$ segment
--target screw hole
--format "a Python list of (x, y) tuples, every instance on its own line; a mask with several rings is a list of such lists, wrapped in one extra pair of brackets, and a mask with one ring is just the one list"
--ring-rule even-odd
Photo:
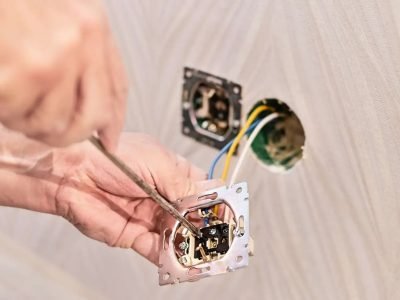
[(199, 199), (196, 200), (201, 201), (210, 200), (214, 200), (218, 198), (218, 194), (215, 192), (211, 194), (209, 194), (203, 195), (197, 198)]
[(232, 272), (235, 270), (231, 267), (229, 265), (226, 269), (227, 272)]

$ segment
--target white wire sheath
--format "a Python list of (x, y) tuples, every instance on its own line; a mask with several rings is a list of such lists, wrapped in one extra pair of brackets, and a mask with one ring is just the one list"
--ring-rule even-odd
[(261, 120), (261, 121), (254, 130), (253, 130), (248, 139), (245, 146), (232, 174), (230, 181), (229, 186), (233, 185), (236, 181), (240, 170), (245, 160), (246, 156), (250, 149), (251, 145), (256, 137), (265, 125), (279, 117), (279, 113), (272, 113)]

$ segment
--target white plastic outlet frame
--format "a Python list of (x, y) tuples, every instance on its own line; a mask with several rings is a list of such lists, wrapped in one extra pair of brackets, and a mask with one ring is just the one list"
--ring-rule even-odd
[(200, 208), (205, 208), (222, 203), (228, 206), (231, 210), (236, 226), (233, 240), (228, 251), (222, 258), (218, 260), (200, 264), (189, 268), (182, 265), (178, 260), (175, 253), (174, 244), (175, 235), (180, 223), (167, 213), (164, 213), (163, 220), (161, 224), (161, 245), (163, 245), (159, 258), (159, 285), (173, 284), (188, 281), (196, 281), (203, 278), (229, 272), (248, 266), (249, 260), (249, 196), (246, 182), (242, 182), (228, 187), (222, 187), (208, 191), (198, 195), (187, 197), (177, 201), (176, 206), (178, 210), (183, 216)]

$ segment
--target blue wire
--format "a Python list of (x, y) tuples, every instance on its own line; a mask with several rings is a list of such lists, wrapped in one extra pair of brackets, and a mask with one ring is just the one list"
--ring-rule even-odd
[[(234, 137), (229, 143), (224, 146), (213, 160), (209, 169), (208, 175), (208, 179), (212, 179), (214, 174), (215, 168), (218, 162), (221, 158), (229, 149), (233, 143), (233, 142), (235, 138)], [(250, 127), (246, 130), (246, 134), (250, 133), (259, 123), (261, 120), (262, 119), (257, 119), (259, 120), (254, 121)]]

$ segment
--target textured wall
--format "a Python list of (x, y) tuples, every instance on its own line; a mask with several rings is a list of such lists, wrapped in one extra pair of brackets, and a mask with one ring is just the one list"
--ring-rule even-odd
[[(400, 5), (398, 1), (364, 0), (320, 0), (220, 1), (210, 0), (170, 1), (107, 0), (107, 7), (130, 75), (132, 88), (126, 129), (148, 132), (158, 137), (168, 146), (206, 169), (215, 152), (180, 135), (180, 99), (182, 68), (186, 64), (242, 83), (245, 111), (259, 98), (274, 97), (282, 99), (296, 111), (306, 130), (306, 159), (289, 173), (280, 175), (268, 173), (250, 159), (240, 178), (249, 181), (251, 197), (252, 233), (256, 243), (256, 256), (252, 258), (250, 267), (232, 274), (191, 284), (158, 288), (156, 269), (137, 255), (125, 250), (111, 249), (83, 237), (65, 222), (50, 216), (41, 216), (12, 209), (0, 209), (0, 229), (14, 240), (74, 277), (83, 285), (108, 299), (200, 299), (215, 295), (220, 299), (369, 299), (400, 299), (400, 205), (400, 160), (399, 156), (400, 76)], [(38, 289), (33, 292), (40, 296), (43, 291)]]

